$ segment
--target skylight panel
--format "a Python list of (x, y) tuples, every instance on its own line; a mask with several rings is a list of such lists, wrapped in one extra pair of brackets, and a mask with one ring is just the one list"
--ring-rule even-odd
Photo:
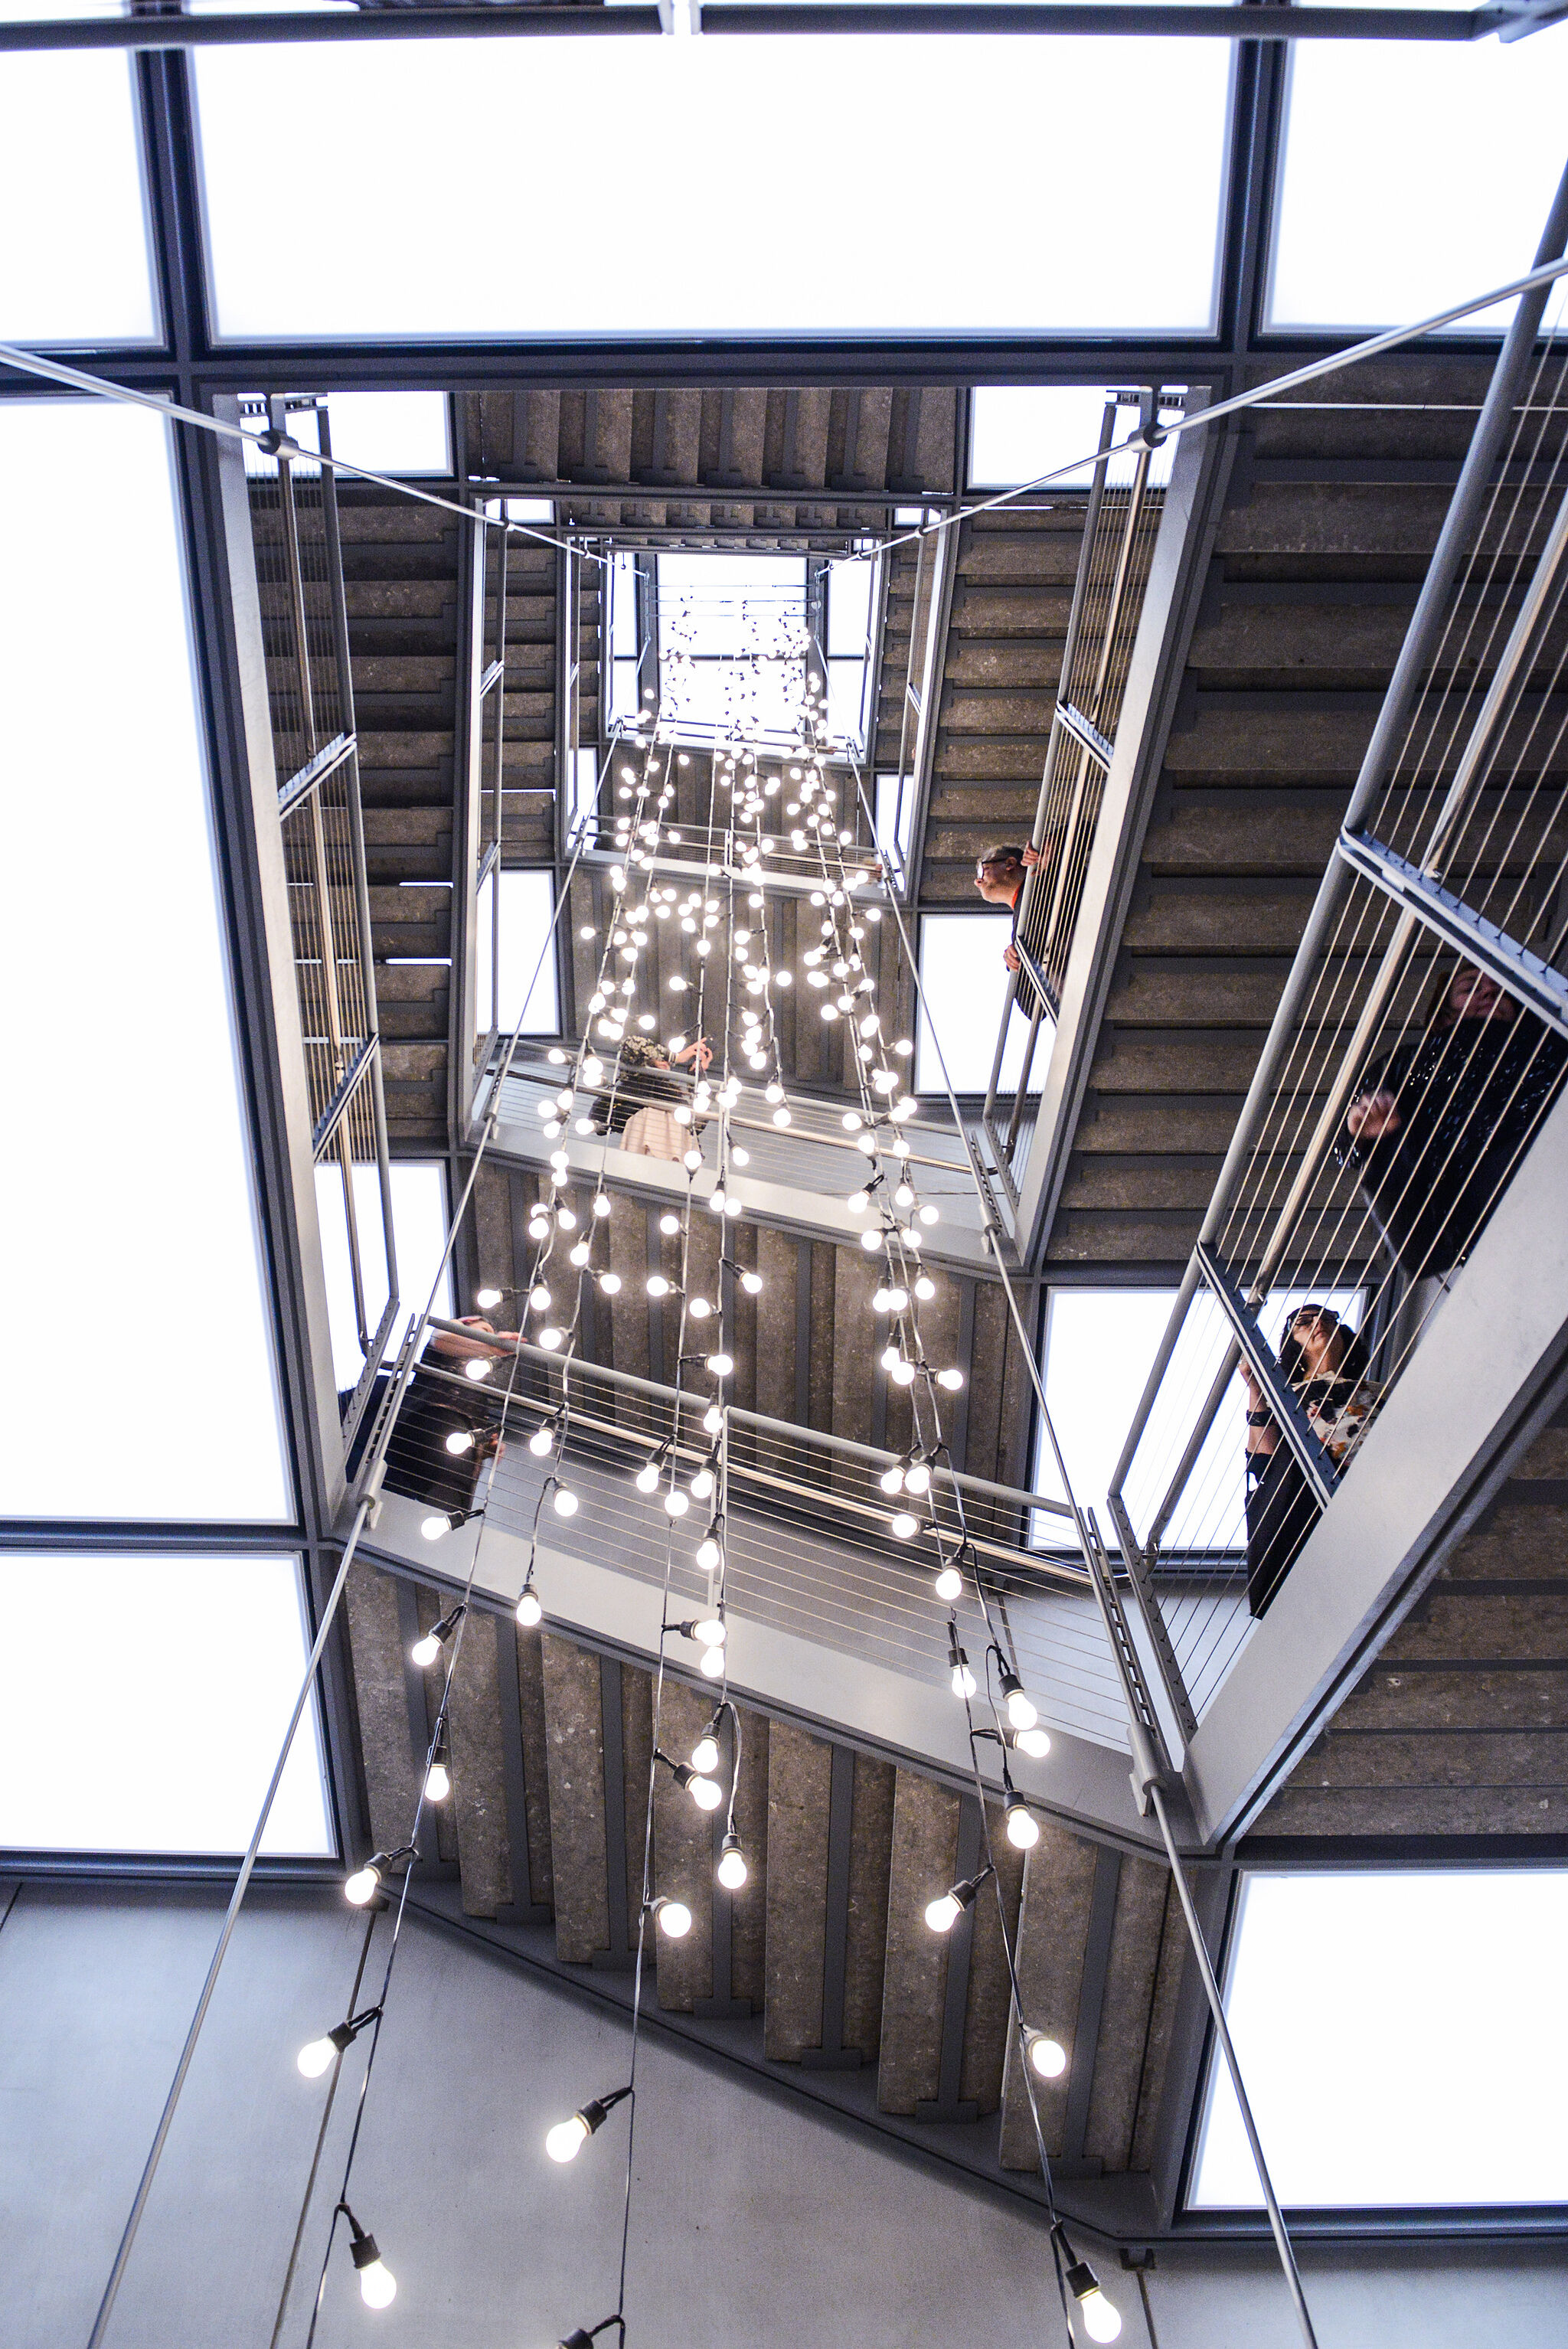
[[(9, 794), (8, 1077), (17, 1102), (59, 1103), (69, 1040), (93, 1039), (88, 1121), (96, 1137), (46, 1150), (15, 1133), (0, 1171), (0, 1213), (10, 1234), (8, 1312), (17, 1332), (57, 1327), (64, 1288), (97, 1297), (84, 1361), (106, 1382), (104, 1409), (67, 1411), (23, 1344), (7, 1348), (0, 1372), (5, 1443), (0, 1507), (17, 1516), (278, 1521), (293, 1515), (253, 1181), (253, 1154), (232, 1010), (225, 922), (219, 896), (167, 424), (148, 411), (61, 398), (0, 402), (0, 477), (6, 481), (6, 562), (0, 571), (0, 636), (16, 688), (6, 698), (11, 771), (29, 781)], [(90, 571), (61, 520), (60, 483), (82, 478), (113, 484), (113, 527), (98, 533)]]
[[(1354, 329), (1410, 322), (1529, 270), (1562, 168), (1563, 122), (1568, 119), (1568, 27), (1557, 26), (1518, 43), (1357, 43), (1352, 73), (1339, 44), (1305, 42), (1294, 47), (1266, 313), (1270, 328)], [(1460, 324), (1458, 332), (1499, 331), (1511, 313), (1511, 303)]]
[(738, 724), (776, 735), (793, 734), (803, 703), (807, 572), (805, 558), (663, 553), (657, 558), (657, 620), (661, 680), (661, 714), (676, 726), (726, 733)]
[[(0, 217), (8, 226), (0, 242), (0, 339), (25, 344), (131, 344), (156, 340), (160, 331), (144, 201), (133, 60), (122, 53), (8, 53), (0, 59)], [(96, 0), (49, 0), (48, 16), (72, 19), (108, 13)], [(27, 18), (46, 12), (28, 0), (0, 0), (0, 19)]]
[[(1281, 2203), (1298, 2208), (1440, 2207), (1568, 2202), (1568, 2147), (1560, 2122), (1568, 2090), (1568, 2023), (1562, 1992), (1562, 1951), (1568, 1938), (1568, 1870), (1545, 1868), (1247, 1876), (1236, 1926), (1226, 2010), (1254, 2118)], [(1199, 2209), (1260, 2208), (1262, 2199), (1227, 2074), (1212, 2063), (1189, 2205)]]
[[(6, 1622), (22, 1623), (36, 1613), (41, 1590), (57, 1587), (70, 1597), (69, 1669), (18, 1674), (7, 1702), (12, 1746), (27, 1763), (0, 1775), (0, 1847), (12, 1850), (235, 1856), (247, 1847), (308, 1658), (310, 1642), (297, 1557), (253, 1555), (120, 1555), (11, 1554), (0, 1558), (0, 1608)], [(290, 1753), (261, 1848), (263, 1857), (331, 1857), (335, 1850), (318, 1711), (314, 1692)]]
[[(508, 142), (473, 135), (474, 51), (467, 42), (380, 43), (199, 53), (194, 57), (218, 335), (224, 339), (573, 336), (1015, 334), (1212, 331), (1232, 51), (1225, 40), (749, 36), (676, 41), (608, 37), (486, 42), (482, 82), (494, 118), (529, 121), (530, 167), (525, 186)], [(834, 221), (866, 227), (886, 212), (886, 148), (869, 125), (929, 119), (934, 91), (978, 88), (987, 98), (945, 121), (944, 170), (908, 174), (900, 190), (900, 233), (867, 269), (864, 236), (780, 237), (774, 178), (740, 171), (714, 201), (711, 126), (743, 119), (754, 150), (789, 156), (796, 182), (822, 189)], [(584, 266), (583, 254), (611, 250), (646, 205), (646, 157), (636, 140), (613, 140), (587, 176), (581, 170), (581, 125), (586, 120), (660, 122), (659, 215), (681, 228), (660, 241), (657, 266), (637, 272)], [(284, 183), (313, 235), (281, 238), (255, 188)], [(496, 268), (498, 248), (527, 252), (525, 268)], [(1040, 223), (1071, 219), (1071, 235), (1043, 234)]]
[[(920, 969), (923, 999), (916, 1032), (915, 1083), (918, 1093), (941, 1093), (944, 1089), (944, 1059), (955, 1092), (984, 1095), (989, 1084), (997, 1038), (1011, 978), (1002, 959), (1012, 931), (1008, 914), (925, 914), (920, 923)], [(1030, 1023), (1014, 1009), (1000, 1079), (1005, 1088), (1016, 1089)], [(1048, 1018), (1042, 1020), (1034, 1060), (1033, 1084), (1037, 1088), (1048, 1058), (1055, 1028)], [(937, 1010), (934, 1033), (929, 1013)]]
[(913, 777), (879, 771), (874, 778), (874, 812), (877, 845), (902, 884), (907, 874), (915, 795)]

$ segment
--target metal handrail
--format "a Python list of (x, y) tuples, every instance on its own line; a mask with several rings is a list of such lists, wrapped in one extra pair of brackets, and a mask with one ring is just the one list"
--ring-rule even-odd
[[(1375, 812), (1393, 777), (1450, 615), (1463, 564), (1475, 561), (1485, 501), (1496, 486), (1498, 463), (1544, 313), (1547, 286), (1522, 297), (1507, 335), (1348, 806), (1200, 1231), (1109, 1485), (1111, 1514), (1143, 1575), (1134, 1580), (1147, 1618), (1150, 1605), (1147, 1578), (1244, 1354), (1316, 1506), (1327, 1506), (1342, 1473), (1322, 1452), (1258, 1327), (1257, 1310), (1285, 1263), (1302, 1211), (1321, 1172), (1418, 936), (1451, 938), (1453, 907), (1468, 919), (1466, 954), (1486, 962), (1485, 923), (1442, 886), (1441, 862), (1481, 791), (1568, 563), (1568, 498), (1559, 507), (1464, 742), (1416, 864), (1399, 858), (1371, 835)], [(1382, 893), (1367, 900), (1377, 941), (1376, 906), (1392, 902), (1399, 911), (1324, 1088), (1313, 1087), (1305, 1141), (1291, 1143), (1294, 1162), (1275, 1200), (1262, 1187), (1267, 1226), (1247, 1247), (1246, 1295), (1219, 1252), (1243, 1177), (1260, 1148), (1327, 955), (1344, 955), (1349, 894), (1355, 885)], [(1127, 1484), (1200, 1288), (1215, 1297), (1233, 1331), (1140, 1542), (1126, 1499)], [(1568, 982), (1494, 929), (1490, 968), (1526, 1003), (1544, 986), (1559, 1031), (1568, 1025)], [(1553, 263), (1568, 244), (1568, 172), (1564, 173), (1542, 239), (1538, 265)]]

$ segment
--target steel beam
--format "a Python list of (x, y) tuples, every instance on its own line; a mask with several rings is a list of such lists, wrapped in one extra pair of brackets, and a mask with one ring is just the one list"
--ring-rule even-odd
[[(700, 10), (704, 36), (1025, 36), (1194, 38), (1472, 41), (1515, 19), (1487, 10), (1271, 6), (1266, 13), (1249, 5), (1219, 8), (1160, 0), (1101, 5), (1100, 0), (1003, 0), (995, 6), (935, 0), (930, 5), (851, 5), (851, 0), (823, 0), (820, 5), (716, 5), (712, 0)], [(659, 8), (635, 5), (608, 8), (558, 0), (556, 5), (381, 8), (346, 14), (307, 12), (164, 18), (31, 20), (0, 26), (0, 50), (156, 49), (219, 46), (305, 45), (341, 41), (586, 36), (656, 37), (663, 31)]]

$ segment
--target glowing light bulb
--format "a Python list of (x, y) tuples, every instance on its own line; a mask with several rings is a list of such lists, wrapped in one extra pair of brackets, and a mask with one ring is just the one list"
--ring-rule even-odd
[(717, 1808), (723, 1801), (723, 1790), (712, 1775), (698, 1775), (692, 1781), (687, 1790), (699, 1811), (710, 1812)]
[(733, 1358), (727, 1353), (722, 1351), (707, 1356), (707, 1367), (714, 1375), (726, 1378), (732, 1373), (734, 1369)]
[(913, 1382), (916, 1365), (901, 1358), (890, 1367), (890, 1376), (895, 1385), (907, 1388)]
[(538, 1342), (542, 1350), (553, 1351), (559, 1349), (564, 1341), (565, 1332), (554, 1325), (545, 1324), (538, 1332)]
[(710, 1733), (705, 1733), (693, 1748), (690, 1758), (692, 1767), (700, 1774), (710, 1775), (719, 1767), (720, 1751), (717, 1739)]
[(490, 1361), (487, 1358), (475, 1357), (469, 1360), (464, 1366), (465, 1375), (471, 1381), (481, 1381), (489, 1376), (491, 1366)]
[(913, 1294), (920, 1300), (928, 1301), (936, 1296), (935, 1282), (927, 1275), (922, 1274), (913, 1283)]
[(882, 1237), (880, 1230), (873, 1226), (863, 1229), (860, 1236), (861, 1245), (868, 1253), (874, 1252), (882, 1246)]
[(699, 1469), (690, 1480), (688, 1488), (692, 1497), (698, 1500), (708, 1498), (715, 1489), (715, 1478), (712, 1471), (705, 1465)]
[(754, 1296), (762, 1292), (763, 1283), (761, 1277), (754, 1271), (743, 1271), (740, 1276), (740, 1285), (747, 1293)]
[(919, 1529), (919, 1520), (912, 1512), (901, 1511), (893, 1515), (890, 1521), (891, 1531), (898, 1539), (906, 1540), (913, 1538)]
[(711, 1573), (721, 1562), (721, 1552), (718, 1540), (709, 1533), (699, 1545), (696, 1553), (696, 1562), (699, 1567)]
[(397, 2287), (396, 2279), (378, 2256), (374, 2256), (358, 2269), (361, 2298), (368, 2308), (378, 2310), (387, 2307), (396, 2296)]
[(935, 1577), (934, 1588), (939, 1599), (950, 1603), (956, 1600), (963, 1593), (963, 1577), (956, 1567), (950, 1565), (943, 1568)]
[(1097, 2286), (1078, 2302), (1085, 2330), (1091, 2341), (1101, 2344), (1108, 2344), (1119, 2339), (1123, 2327), (1119, 2313)]
[(699, 1661), (699, 1669), (703, 1675), (711, 1679), (721, 1678), (725, 1669), (724, 1651), (719, 1648), (713, 1648), (705, 1651)]
[(324, 2036), (308, 2043), (301, 2048), (296, 2058), (297, 2068), (304, 2078), (313, 2079), (322, 2076), (330, 2066), (338, 2052), (330, 2037)]
[(501, 1301), (502, 1290), (493, 1287), (484, 1287), (476, 1291), (476, 1304), (480, 1310), (488, 1310), (499, 1305)]
[(851, 1195), (847, 1202), (849, 1212), (857, 1216), (866, 1212), (870, 1204), (870, 1198), (867, 1191), (861, 1189)]
[(1065, 2049), (1046, 2033), (1026, 2029), (1026, 2041), (1029, 2064), (1037, 2075), (1045, 2079), (1058, 2077), (1066, 2068), (1067, 2059)]
[(578, 1495), (566, 1486), (558, 1486), (553, 1496), (553, 1506), (556, 1513), (563, 1517), (570, 1517), (577, 1512), (579, 1505)]
[(428, 1515), (421, 1520), (420, 1530), (422, 1537), (428, 1541), (436, 1541), (451, 1530), (451, 1520), (446, 1513)]
[(605, 1272), (599, 1277), (599, 1285), (604, 1294), (613, 1296), (619, 1293), (623, 1284), (620, 1276), (613, 1272)]
[(665, 1494), (664, 1505), (666, 1512), (672, 1518), (678, 1518), (686, 1514), (689, 1506), (689, 1497), (686, 1492), (676, 1485)]
[(1032, 1849), (1039, 1841), (1040, 1832), (1039, 1824), (1021, 1798), (1013, 1795), (1005, 1806), (1006, 1828), (1009, 1843), (1017, 1850)]
[(380, 1887), (381, 1878), (379, 1868), (372, 1863), (366, 1866), (351, 1874), (345, 1883), (345, 1896), (350, 1904), (358, 1907), (367, 1905), (375, 1897)]
[(904, 1485), (904, 1474), (902, 1464), (895, 1464), (885, 1472), (879, 1481), (881, 1490), (891, 1498), (903, 1491)]
[(727, 1637), (726, 1626), (722, 1618), (716, 1615), (696, 1620), (694, 1630), (694, 1637), (700, 1645), (711, 1650), (722, 1649)]
[(945, 1933), (951, 1930), (962, 1912), (962, 1904), (952, 1892), (947, 1892), (930, 1902), (924, 1910), (925, 1921), (929, 1929), (935, 1932)]
[(634, 1479), (635, 1489), (645, 1495), (652, 1494), (659, 1485), (661, 1470), (658, 1457), (655, 1455), (639, 1470)]
[(656, 1904), (658, 1927), (667, 1938), (675, 1940), (683, 1939), (689, 1931), (693, 1921), (692, 1913), (686, 1903), (665, 1898)]
[(647, 1296), (655, 1299), (661, 1299), (669, 1293), (672, 1285), (663, 1274), (654, 1274), (647, 1278), (645, 1285)]
[(427, 1668), (435, 1661), (440, 1651), (440, 1642), (432, 1632), (428, 1632), (414, 1643), (410, 1651), (411, 1661), (419, 1668)]
[(1050, 1751), (1050, 1738), (1043, 1728), (1037, 1727), (1017, 1732), (1014, 1741), (1017, 1750), (1037, 1760), (1045, 1758)]
[(1009, 1723), (1017, 1731), (1026, 1731), (1034, 1728), (1038, 1722), (1038, 1711), (1031, 1698), (1021, 1689), (1014, 1689), (1007, 1693), (1006, 1707)]
[(917, 1495), (923, 1495), (929, 1491), (931, 1484), (930, 1469), (926, 1463), (918, 1460), (911, 1464), (905, 1476), (905, 1490)]
[(546, 2134), (545, 2149), (549, 2158), (558, 2163), (564, 2164), (573, 2160), (592, 2132), (581, 2114), (574, 2114), (571, 2118), (554, 2125)]
[(661, 1233), (666, 1237), (673, 1237), (678, 1234), (681, 1228), (680, 1216), (672, 1212), (661, 1216), (659, 1226)]
[(975, 1695), (977, 1685), (975, 1675), (966, 1661), (960, 1661), (951, 1671), (951, 1684), (954, 1695), (961, 1699), (967, 1699)]
[(570, 1262), (575, 1268), (580, 1268), (588, 1263), (590, 1257), (591, 1250), (589, 1243), (584, 1240), (574, 1245), (570, 1253)]
[(554, 1440), (554, 1431), (548, 1423), (538, 1427), (529, 1437), (528, 1447), (532, 1455), (542, 1458), (552, 1451)]
[(542, 1608), (537, 1594), (532, 1587), (524, 1589), (518, 1601), (516, 1611), (516, 1620), (526, 1628), (532, 1628), (541, 1622), (542, 1616)]
[(424, 1790), (427, 1800), (438, 1804), (445, 1801), (451, 1792), (451, 1782), (449, 1769), (445, 1763), (438, 1759), (432, 1763), (428, 1772)]
[(936, 1373), (936, 1383), (948, 1392), (959, 1392), (964, 1384), (964, 1375), (956, 1367), (948, 1367)]
[(748, 1868), (738, 1837), (727, 1835), (717, 1870), (717, 1882), (727, 1890), (735, 1891), (743, 1888), (748, 1879)]

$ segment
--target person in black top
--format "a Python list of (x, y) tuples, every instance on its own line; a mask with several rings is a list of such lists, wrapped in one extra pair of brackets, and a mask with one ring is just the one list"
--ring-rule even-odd
[(1009, 908), (1013, 915), (1012, 935), (1003, 957), (1006, 968), (1016, 975), (1015, 999), (1026, 1019), (1034, 1018), (1037, 1006), (1047, 1016), (1055, 1018), (1057, 1006), (1047, 999), (1043, 1005), (1036, 985), (1024, 968), (1016, 942), (1019, 915), (1027, 874), (1041, 863), (1039, 852), (1029, 844), (1019, 846), (1005, 845), (991, 849), (976, 861), (975, 885), (985, 903)]
[(1473, 965), (1460, 962), (1441, 985), (1436, 1006), (1413, 1041), (1398, 1049), (1365, 1081), (1350, 1104), (1336, 1155), (1354, 1169), (1408, 1281), (1448, 1272), (1466, 1258), (1559, 1093), (1568, 1071), (1568, 1044)]
[[(1242, 1363), (1247, 1391), (1246, 1497), (1248, 1605), (1254, 1620), (1265, 1612), (1316, 1522), (1317, 1507), (1296, 1459), (1265, 1404), (1264, 1393), (1249, 1364)], [(1293, 1314), (1280, 1343), (1278, 1361), (1285, 1382), (1297, 1393), (1316, 1436), (1337, 1467), (1346, 1457), (1365, 1427), (1374, 1398), (1368, 1381), (1368, 1361), (1363, 1340), (1326, 1306), (1308, 1302)]]

